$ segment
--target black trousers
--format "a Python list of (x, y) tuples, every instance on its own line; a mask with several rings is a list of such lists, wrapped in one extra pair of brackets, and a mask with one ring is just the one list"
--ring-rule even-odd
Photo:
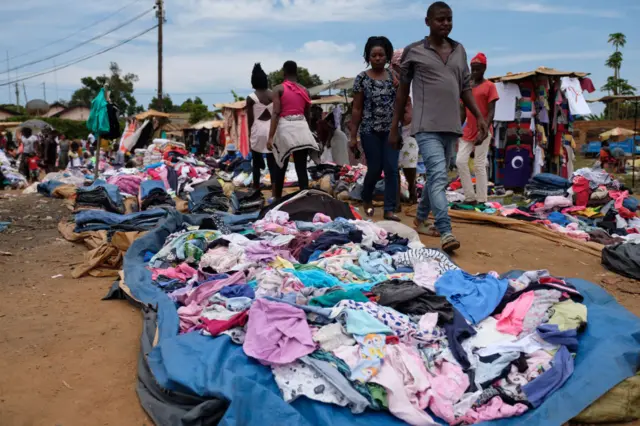
[[(252, 150), (251, 152), (252, 156), (252, 163), (253, 185), (253, 189), (260, 189), (260, 182), (261, 172), (265, 167), (265, 161), (263, 157), (263, 154)], [(266, 166), (268, 167), (271, 178), (273, 183), (274, 176), (278, 174), (278, 167), (275, 161), (274, 155), (271, 152), (266, 155)]]
[[(308, 189), (309, 184), (308, 179), (307, 165), (308, 155), (308, 149), (293, 151), (293, 157), (300, 190)], [(287, 157), (284, 162), (282, 169), (278, 168), (276, 163), (275, 167), (277, 168), (276, 176), (272, 172), (272, 187), (274, 198), (281, 198), (283, 190), (286, 171), (289, 163), (289, 158)], [(275, 164), (275, 157), (274, 162)]]

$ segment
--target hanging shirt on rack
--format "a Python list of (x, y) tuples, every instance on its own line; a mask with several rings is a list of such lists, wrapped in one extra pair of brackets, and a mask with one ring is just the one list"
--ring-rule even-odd
[(561, 82), (561, 88), (568, 100), (569, 104), (569, 109), (572, 115), (588, 115), (592, 113), (584, 97), (581, 85), (577, 78), (569, 77), (562, 77)]
[(534, 102), (536, 98), (535, 93), (533, 82), (529, 81), (521, 81), (519, 85), (521, 96), (519, 100), (519, 104), (521, 112), (522, 112), (521, 119), (528, 119), (532, 117), (535, 113), (535, 106)]
[(518, 85), (511, 83), (505, 83), (499, 82), (495, 84), (499, 98), (496, 104), (494, 117), (494, 121), (500, 121), (507, 122), (515, 120), (516, 99), (520, 99), (521, 95)]

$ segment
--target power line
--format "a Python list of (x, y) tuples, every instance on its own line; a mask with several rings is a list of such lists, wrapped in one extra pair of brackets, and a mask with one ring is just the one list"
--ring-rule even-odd
[(36, 73), (23, 77), (17, 78), (13, 81), (7, 81), (0, 83), (0, 87), (27, 80), (64, 69), (76, 64), (100, 55), (105, 53), (130, 42), (155, 29), (158, 25), (155, 25), (139, 33), (116, 44), (93, 53), (64, 64), (52, 69)]
[(45, 48), (55, 44), (69, 39), (81, 33), (86, 30), (95, 26), (107, 20), (116, 15), (123, 10), (129, 7), (140, 0), (133, 0), (133, 1), (120, 8), (114, 12), (86, 26), (67, 36), (60, 39), (55, 40), (35, 49), (24, 52), (1, 61), (0, 63), (8, 62), (10, 59), (14, 59), (26, 56), (30, 54), (41, 50)]
[(139, 19), (149, 12), (153, 11), (153, 8), (147, 10), (142, 13), (107, 31), (91, 38), (76, 45), (70, 48), (60, 52), (41, 59), (25, 63), (15, 67), (8, 70), (8, 72), (17, 70), (25, 67), (43, 62), (65, 54), (89, 43), (107, 35)]

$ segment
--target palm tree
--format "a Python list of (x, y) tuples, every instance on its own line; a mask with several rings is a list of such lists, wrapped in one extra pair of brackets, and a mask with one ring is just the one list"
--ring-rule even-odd
[(608, 43), (610, 43), (615, 47), (616, 51), (617, 52), (618, 52), (620, 47), (621, 48), (626, 45), (626, 36), (622, 33), (613, 33), (609, 35)]

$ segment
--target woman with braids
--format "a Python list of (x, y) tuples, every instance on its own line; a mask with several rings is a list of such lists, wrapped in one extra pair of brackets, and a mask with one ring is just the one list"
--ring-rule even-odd
[(307, 161), (309, 154), (309, 150), (319, 151), (318, 145), (309, 127), (309, 121), (311, 101), (308, 90), (297, 82), (297, 64), (292, 61), (286, 61), (283, 66), (284, 82), (273, 89), (272, 99), (273, 103), (273, 113), (269, 135), (268, 148), (273, 154), (279, 169), (276, 177), (272, 176), (273, 194), (276, 200), (281, 198), (287, 166), (289, 161), (289, 156), (293, 155), (300, 190), (308, 189), (308, 182)]
[(393, 48), (391, 42), (385, 37), (370, 37), (365, 45), (364, 54), (365, 63), (369, 64), (371, 69), (361, 72), (355, 79), (353, 90), (354, 96), (351, 129), (351, 148), (356, 147), (358, 130), (368, 167), (364, 182), (362, 196), (365, 212), (370, 218), (374, 213), (372, 202), (374, 189), (384, 170), (385, 183), (384, 204), (384, 219), (396, 221), (400, 220), (395, 214), (397, 199), (399, 149), (389, 143), (389, 133), (391, 129), (396, 92), (392, 72), (385, 66), (391, 61), (393, 54)]
[(266, 74), (259, 63), (255, 63), (250, 81), (255, 92), (247, 98), (246, 104), (252, 162), (253, 184), (254, 189), (259, 190), (260, 186), (261, 171), (265, 168), (265, 157), (272, 181), (278, 172), (276, 163), (273, 155), (267, 147), (269, 136), (270, 123), (273, 111), (272, 94), (268, 87), (268, 78)]

